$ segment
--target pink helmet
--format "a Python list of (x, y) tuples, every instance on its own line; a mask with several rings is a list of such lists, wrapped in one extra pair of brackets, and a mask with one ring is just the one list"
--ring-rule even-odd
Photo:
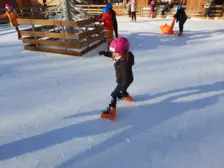
[(6, 4), (5, 7), (6, 8), (10, 9), (13, 8), (11, 4)]
[(109, 48), (111, 52), (115, 52), (120, 53), (129, 52), (130, 47), (130, 43), (128, 39), (124, 37), (118, 37), (114, 39), (111, 43)]
[(150, 2), (152, 3), (150, 4), (154, 5), (155, 3), (155, 1), (154, 0)]

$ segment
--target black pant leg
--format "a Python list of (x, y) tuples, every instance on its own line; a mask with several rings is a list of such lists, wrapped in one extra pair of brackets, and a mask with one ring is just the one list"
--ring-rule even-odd
[(181, 22), (179, 22), (179, 32), (183, 32), (183, 23)]
[(21, 37), (21, 34), (17, 25), (15, 28), (18, 34), (18, 37)]
[(179, 21), (179, 31), (182, 32), (183, 32), (184, 26), (185, 23), (187, 19)]
[(113, 92), (111, 94), (111, 98), (112, 96), (110, 106), (116, 108), (117, 100), (117, 98), (121, 98), (122, 89), (121, 85), (117, 85)]
[(117, 39), (118, 35), (118, 26), (116, 25), (115, 24), (114, 29), (115, 36)]
[(133, 12), (134, 18), (135, 22), (136, 20), (136, 12)]

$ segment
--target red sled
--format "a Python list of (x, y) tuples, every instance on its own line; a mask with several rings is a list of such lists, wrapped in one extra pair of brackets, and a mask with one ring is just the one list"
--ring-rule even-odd
[(174, 19), (171, 24), (172, 25), (166, 25), (168, 24), (162, 25), (161, 24), (160, 28), (163, 34), (175, 34), (177, 33), (173, 31), (173, 30), (175, 23), (176, 19)]

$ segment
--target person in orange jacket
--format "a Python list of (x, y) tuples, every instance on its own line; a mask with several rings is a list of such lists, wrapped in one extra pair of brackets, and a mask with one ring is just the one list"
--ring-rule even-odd
[(0, 19), (8, 18), (10, 22), (10, 24), (13, 28), (14, 26), (18, 34), (18, 39), (21, 39), (21, 34), (18, 27), (19, 25), (17, 21), (17, 18), (19, 18), (19, 16), (15, 10), (14, 10), (12, 5), (10, 4), (6, 4), (5, 7), (7, 11), (6, 10), (5, 14), (2, 15), (1, 14)]
[(107, 39), (108, 45), (108, 47), (113, 40), (114, 38), (113, 32), (114, 28), (113, 24), (112, 15), (110, 12), (110, 9), (109, 8), (105, 8), (104, 7), (102, 16), (101, 18), (97, 18), (95, 19), (99, 22), (104, 22), (104, 29)]

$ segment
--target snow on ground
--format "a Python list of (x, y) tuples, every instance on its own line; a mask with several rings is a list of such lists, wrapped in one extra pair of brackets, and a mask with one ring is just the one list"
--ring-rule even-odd
[(131, 49), (135, 55), (136, 62), (134, 69), (135, 81), (128, 90), (137, 102), (134, 106), (120, 101), (117, 110), (117, 119), (114, 123), (99, 119), (100, 111), (106, 107), (110, 99), (110, 93), (116, 85), (115, 81), (113, 63), (109, 58), (97, 55), (98, 51), (105, 48), (105, 44), (81, 58), (37, 52), (24, 51), (22, 41), (17, 41), (15, 31), (6, 25), (0, 25), (0, 159), (0, 168), (66, 168), (70, 167), (77, 168), (115, 168), (121, 168), (125, 167), (132, 168), (224, 168), (224, 140), (224, 59), (223, 55), (224, 51), (223, 45), (224, 41), (224, 21), (188, 20), (185, 26), (185, 33), (184, 37), (161, 35), (159, 28), (160, 24), (171, 23), (170, 19), (165, 20), (159, 19), (152, 20), (139, 18), (137, 23), (131, 23), (127, 18), (119, 18), (119, 26), (120, 34), (129, 38), (131, 42)]

